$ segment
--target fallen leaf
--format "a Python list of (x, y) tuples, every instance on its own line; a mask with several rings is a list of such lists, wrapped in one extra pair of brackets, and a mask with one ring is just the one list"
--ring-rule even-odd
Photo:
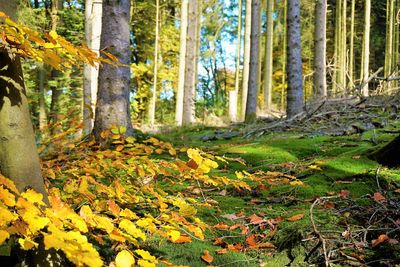
[(253, 215), (249, 216), (250, 222), (252, 224), (256, 224), (254, 225), (260, 224), (264, 222), (264, 219), (263, 218), (256, 215), (257, 214), (251, 214)]
[(220, 255), (225, 254), (229, 251), (225, 248), (221, 248), (223, 249), (219, 249), (215, 251), (216, 253)]
[(226, 196), (227, 192), (227, 190), (226, 189), (222, 190), (219, 194), (221, 196)]
[(296, 215), (295, 215), (287, 219), (287, 221), (292, 222), (297, 221), (303, 218), (304, 216), (304, 214), (298, 214)]
[(260, 248), (269, 249), (267, 248), (274, 249), (275, 247), (275, 245), (269, 242), (265, 242), (263, 243), (259, 243), (255, 246), (258, 248)]
[(372, 247), (375, 247), (380, 244), (390, 239), (389, 238), (387, 235), (383, 234), (382, 234), (376, 239), (372, 240)]
[(223, 222), (221, 222), (219, 223), (213, 226), (215, 227), (213, 228), (225, 230), (229, 229), (229, 226)]
[(250, 236), (246, 238), (246, 243), (251, 247), (253, 247), (257, 245), (257, 243), (255, 235), (250, 235)]
[(379, 192), (375, 192), (373, 198), (376, 202), (379, 202), (384, 201), (387, 199)]
[(323, 206), (325, 209), (331, 209), (335, 208), (335, 204), (333, 202), (327, 201), (329, 202), (325, 202)]
[(211, 263), (213, 262), (214, 257), (210, 254), (208, 250), (207, 251), (206, 249), (201, 257), (202, 260), (210, 264)]
[(188, 243), (192, 242), (192, 240), (189, 236), (185, 235), (181, 235), (179, 238), (171, 242), (174, 243), (180, 244), (183, 243)]
[(351, 193), (347, 190), (341, 190), (339, 194), (339, 197), (344, 198), (348, 198), (350, 194)]

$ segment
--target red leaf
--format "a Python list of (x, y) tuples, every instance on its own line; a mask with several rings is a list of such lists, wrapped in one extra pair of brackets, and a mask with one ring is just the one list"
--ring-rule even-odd
[(348, 198), (350, 193), (348, 190), (341, 190), (339, 194), (340, 197), (343, 198)]
[(379, 192), (375, 192), (373, 198), (376, 202), (386, 201), (386, 198)]

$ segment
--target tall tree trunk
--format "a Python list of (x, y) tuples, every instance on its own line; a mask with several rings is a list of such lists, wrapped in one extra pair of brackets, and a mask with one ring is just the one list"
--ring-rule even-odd
[(321, 100), (325, 100), (327, 96), (326, 71), (326, 26), (327, 4), (327, 0), (319, 0), (316, 2), (315, 13), (315, 30), (314, 37), (315, 41), (314, 46), (314, 89), (315, 99), (319, 101)]
[[(28, 186), (43, 194), (46, 198), (47, 194), (41, 173), (39, 159), (36, 146), (34, 133), (29, 110), (28, 101), (26, 95), (21, 65), (20, 61), (18, 57), (11, 57), (6, 51), (0, 51), (0, 89), (0, 122), (0, 173), (5, 176), (13, 180), (19, 190), (23, 190)], [(0, 0), (0, 9), (15, 19), (17, 5), (17, 1)]]
[(242, 78), (243, 76), (242, 85), (242, 90), (241, 113), (241, 119), (245, 121), (246, 107), (248, 91), (249, 77), (250, 57), (251, 35), (251, 29), (252, 13), (251, 9), (252, 5), (251, 0), (246, 0), (245, 13), (245, 21), (244, 44), (244, 52), (243, 67), (243, 71)]
[(195, 96), (195, 90), (197, 75), (196, 71), (197, 69), (197, 58), (196, 60), (198, 46), (197, 41), (197, 33), (200, 21), (199, 16), (199, 0), (189, 1), (188, 10), (188, 26), (186, 46), (185, 77), (184, 91), (182, 125), (188, 125), (195, 122), (194, 104)]
[(264, 77), (264, 106), (267, 111), (271, 109), (272, 100), (273, 70), (273, 26), (274, 0), (267, 0), (267, 22), (266, 35), (265, 54)]
[(365, 5), (364, 26), (363, 48), (362, 60), (363, 58), (362, 71), (363, 69), (362, 77), (361, 82), (362, 80), (361, 95), (365, 97), (369, 95), (368, 83), (366, 81), (368, 80), (369, 76), (369, 65), (370, 43), (370, 26), (371, 4), (371, 0), (365, 0)]
[(258, 82), (259, 68), (259, 37), (260, 39), (259, 32), (260, 23), (259, 25), (260, 5), (260, 0), (252, 0), (251, 3), (252, 4), (251, 9), (251, 38), (250, 59), (249, 78), (247, 98), (246, 107), (245, 121), (249, 122), (256, 120), (258, 88), (259, 84)]
[(47, 116), (45, 100), (45, 94), (46, 92), (44, 86), (45, 76), (45, 72), (44, 65), (42, 64), (38, 64), (37, 70), (38, 74), (38, 78), (39, 82), (38, 86), (39, 100), (39, 129), (43, 135), (45, 129), (47, 128)]
[(346, 89), (347, 81), (347, 76), (346, 78), (347, 70), (347, 22), (346, 24), (347, 18), (347, 0), (343, 0), (341, 18), (341, 35), (340, 42), (341, 40), (340, 47), (340, 58), (341, 56), (340, 63), (339, 71), (340, 77), (339, 82), (341, 89), (341, 95), (346, 95), (347, 93), (347, 87)]
[(178, 86), (176, 98), (176, 104), (175, 119), (177, 126), (182, 126), (183, 104), (184, 91), (185, 77), (185, 69), (186, 47), (186, 41), (188, 21), (188, 4), (189, 0), (182, 0), (181, 8), (180, 37), (180, 43), (179, 66), (179, 71)]
[(348, 87), (350, 88), (354, 88), (354, 42), (355, 36), (354, 32), (355, 20), (355, 0), (351, 0), (351, 13), (350, 32), (350, 39), (349, 58), (349, 82)]
[[(387, 14), (386, 37), (385, 62), (384, 75), (385, 77), (389, 77), (392, 73), (393, 60), (393, 56), (394, 26), (394, 0), (387, 0), (387, 11), (386, 16)], [(385, 87), (386, 91), (391, 91), (391, 87), (392, 83), (391, 82), (387, 82)]]
[[(84, 70), (84, 81), (83, 88), (84, 86), (83, 112), (84, 134), (90, 134), (93, 128), (94, 119), (94, 115), (96, 103), (98, 84), (98, 75), (99, 65), (93, 66), (85, 63)], [(87, 46), (99, 55), (100, 43), (101, 30), (102, 12), (102, 0), (86, 0), (85, 5), (85, 35)]]
[(287, 75), (288, 79), (287, 102), (287, 118), (291, 118), (302, 112), (304, 107), (303, 91), (302, 70), (301, 44), (300, 23), (300, 0), (288, 0), (288, 5), (287, 24), (288, 28), (287, 33)]
[(285, 110), (285, 93), (287, 88), (286, 81), (286, 74), (287, 54), (287, 0), (283, 0), (283, 10), (284, 8), (283, 14), (284, 12), (283, 18), (284, 16), (283, 23), (283, 38), (282, 59), (282, 80), (281, 99), (281, 111)]
[(237, 119), (238, 107), (237, 109), (238, 103), (239, 88), (240, 80), (240, 71), (241, 53), (242, 21), (242, 0), (238, 0), (238, 25), (237, 40), (236, 57), (235, 78), (235, 89), (230, 91), (229, 92), (229, 115), (231, 122), (236, 122), (238, 118)]
[(159, 8), (160, 10), (159, 4), (159, 0), (156, 0), (156, 16), (155, 37), (154, 58), (154, 74), (153, 81), (152, 96), (149, 109), (149, 118), (151, 127), (153, 128), (155, 123), (155, 116), (156, 102), (157, 96), (158, 66), (158, 59), (159, 49), (158, 45), (159, 41)]
[(94, 129), (96, 140), (101, 141), (101, 132), (111, 129), (114, 126), (123, 126), (127, 128), (126, 135), (131, 135), (134, 133), (131, 122), (130, 115), (130, 69), (131, 59), (130, 36), (130, 0), (109, 0), (103, 2), (102, 17), (102, 30), (100, 46), (100, 51), (106, 51), (114, 55), (125, 66), (114, 66), (107, 64), (102, 64), (99, 70), (98, 89)]

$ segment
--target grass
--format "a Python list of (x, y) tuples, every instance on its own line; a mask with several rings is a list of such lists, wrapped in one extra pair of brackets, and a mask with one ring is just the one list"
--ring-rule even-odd
[[(162, 242), (152, 244), (174, 264), (193, 266), (207, 266), (200, 258), (204, 250), (208, 250), (214, 257), (213, 266), (257, 266), (262, 262), (267, 261), (269, 266), (283, 266), (289, 262), (289, 253), (292, 257), (296, 266), (304, 266), (304, 249), (297, 245), (305, 232), (310, 231), (311, 227), (308, 213), (313, 198), (330, 194), (336, 194), (342, 190), (348, 190), (351, 196), (362, 197), (377, 191), (375, 172), (378, 167), (377, 163), (365, 157), (375, 146), (371, 140), (380, 144), (392, 139), (392, 135), (370, 131), (360, 135), (336, 137), (322, 136), (305, 136), (293, 133), (275, 134), (270, 134), (257, 139), (236, 138), (232, 140), (221, 140), (206, 142), (200, 140), (201, 136), (212, 134), (216, 129), (203, 127), (203, 128), (186, 128), (158, 136), (162, 140), (171, 142), (175, 144), (202, 148), (233, 158), (241, 158), (247, 162), (247, 166), (233, 162), (223, 174), (231, 178), (236, 170), (272, 170), (292, 174), (302, 179), (304, 186), (300, 187), (295, 187), (288, 185), (281, 185), (257, 192), (255, 196), (250, 192), (239, 194), (233, 190), (228, 190), (227, 196), (222, 196), (215, 192), (206, 193), (206, 197), (213, 199), (219, 203), (212, 208), (199, 207), (198, 215), (206, 222), (212, 225), (222, 222), (230, 223), (228, 219), (221, 217), (223, 215), (244, 212), (248, 217), (252, 214), (262, 214), (269, 219), (279, 216), (289, 217), (298, 214), (305, 214), (304, 218), (295, 222), (283, 222), (272, 240), (280, 250), (273, 253), (256, 253), (252, 252), (240, 253), (231, 252), (221, 255), (214, 254), (218, 247), (212, 245), (212, 240), (224, 234), (218, 231), (210, 232), (207, 240), (178, 245)], [(319, 222), (335, 229), (340, 219), (328, 212), (316, 211), (315, 219)], [(400, 184), (400, 171), (383, 169), (380, 176), (389, 183)], [(310, 169), (309, 165), (317, 165), (321, 170)], [(244, 242), (244, 238), (239, 237), (234, 242)], [(259, 202), (255, 204), (250, 201), (256, 198)], [(176, 190), (185, 190), (183, 186)]]

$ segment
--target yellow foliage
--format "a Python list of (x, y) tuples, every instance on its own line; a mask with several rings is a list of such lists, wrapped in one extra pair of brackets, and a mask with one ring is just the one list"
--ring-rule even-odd
[(3, 230), (0, 230), (0, 245), (2, 245), (5, 241), (6, 240), (10, 237), (10, 235), (7, 231)]
[(143, 231), (137, 228), (134, 223), (126, 219), (123, 219), (119, 224), (119, 228), (123, 230), (129, 235), (135, 238), (140, 238), (144, 241), (146, 240), (146, 236)]
[(130, 252), (126, 250), (121, 250), (117, 255), (115, 261), (116, 267), (129, 267), (134, 265), (135, 264), (135, 260), (133, 256)]

